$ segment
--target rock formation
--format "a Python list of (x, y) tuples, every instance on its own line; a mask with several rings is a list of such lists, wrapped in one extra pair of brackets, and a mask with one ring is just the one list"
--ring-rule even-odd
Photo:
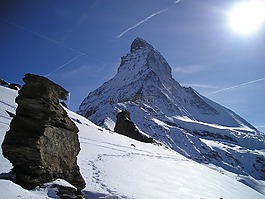
[(131, 120), (130, 113), (127, 111), (123, 111), (119, 113), (118, 112), (117, 117), (116, 124), (114, 130), (114, 131), (118, 133), (126, 136), (139, 141), (148, 143), (152, 143), (153, 141), (153, 139), (142, 134), (139, 131)]
[(64, 179), (71, 183), (79, 190), (85, 188), (85, 183), (80, 173), (77, 163), (77, 156), (80, 150), (80, 146), (77, 133), (78, 129), (75, 124), (71, 121), (66, 112), (60, 104), (59, 99), (66, 100), (68, 93), (65, 89), (58, 85), (43, 77), (27, 73), (23, 79), (25, 83), (16, 99), (18, 106), (16, 110), (16, 114), (10, 124), (10, 129), (6, 134), (5, 138), (2, 144), (3, 154), (13, 165), (13, 171), (16, 176), (14, 182), (27, 189), (31, 189), (46, 182), (49, 182), (59, 178)]

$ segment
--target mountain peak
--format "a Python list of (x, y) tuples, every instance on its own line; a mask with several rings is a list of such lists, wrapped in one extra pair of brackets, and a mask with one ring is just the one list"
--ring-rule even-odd
[(232, 173), (243, 176), (242, 181), (248, 182), (245, 177), (248, 175), (254, 180), (264, 180), (265, 173), (263, 168), (265, 164), (264, 156), (264, 152), (255, 152), (265, 148), (265, 137), (263, 133), (257, 132), (255, 128), (242, 118), (232, 111), (206, 98), (191, 88), (182, 87), (172, 76), (172, 72), (170, 66), (160, 52), (141, 38), (136, 38), (131, 45), (131, 52), (121, 58), (121, 62), (116, 75), (100, 87), (89, 94), (80, 105), (78, 113), (86, 117), (96, 124), (109, 129), (114, 130), (117, 119), (117, 114), (123, 111), (127, 111), (131, 113), (131, 119), (139, 132), (159, 141), (179, 153), (200, 163), (215, 165), (220, 171), (227, 170), (225, 173)]
[(143, 39), (139, 37), (138, 37), (132, 42), (130, 51), (131, 53), (134, 52), (139, 49), (146, 49), (144, 48), (154, 49), (152, 45), (151, 45)]
[(121, 61), (120, 65), (118, 69), (118, 76), (121, 76), (121, 79), (124, 79), (125, 76), (130, 77), (126, 79), (131, 83), (135, 81), (135, 80), (145, 76), (149, 73), (154, 73), (162, 83), (169, 86), (171, 84), (169, 81), (172, 77), (172, 73), (171, 68), (167, 62), (161, 54), (150, 44), (141, 38), (137, 37), (132, 43), (130, 52), (125, 56), (121, 57)]

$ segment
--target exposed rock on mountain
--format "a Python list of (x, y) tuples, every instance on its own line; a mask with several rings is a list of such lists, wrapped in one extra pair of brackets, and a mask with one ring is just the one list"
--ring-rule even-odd
[(6, 81), (2, 79), (0, 79), (0, 85), (3, 86), (10, 88), (14, 90), (19, 90), (21, 87), (21, 85), (14, 83), (9, 83)]
[(5, 138), (2, 144), (3, 154), (13, 165), (13, 171), (16, 175), (15, 182), (25, 188), (31, 189), (43, 183), (52, 181), (58, 178), (65, 179), (80, 190), (85, 187), (85, 183), (80, 173), (77, 163), (77, 156), (80, 150), (80, 145), (78, 139), (78, 129), (75, 124), (71, 121), (66, 112), (59, 103), (59, 99), (66, 100), (68, 93), (65, 89), (58, 85), (43, 77), (31, 74), (26, 74), (23, 80), (25, 84), (19, 92), (19, 95), (16, 99), (18, 106), (16, 110), (16, 114), (11, 122), (10, 129), (6, 134)]
[(12, 83), (8, 85), (8, 88), (10, 88), (14, 90), (19, 90), (21, 87), (21, 85), (13, 83)]
[(0, 79), (0, 85), (2, 86), (6, 86), (6, 87), (10, 84), (8, 82), (2, 79)]
[(140, 38), (136, 38), (131, 45), (130, 53), (121, 58), (121, 62), (116, 75), (93, 92), (89, 93), (80, 106), (78, 112), (98, 125), (113, 130), (115, 125), (117, 113), (123, 110), (129, 111), (136, 128), (171, 148), (187, 157), (226, 173), (230, 176), (240, 176), (247, 185), (249, 180), (265, 180), (265, 174), (264, 170), (265, 160), (265, 138), (264, 133), (259, 132), (248, 122), (232, 111), (206, 98), (191, 88), (182, 87), (179, 83), (172, 78), (171, 68), (162, 55), (150, 44)]
[(143, 142), (152, 143), (153, 141), (153, 139), (146, 136), (140, 133), (139, 131), (131, 120), (130, 113), (127, 111), (123, 111), (119, 113), (118, 112), (117, 117), (116, 124), (114, 130), (114, 131), (118, 133), (126, 136), (139, 141)]

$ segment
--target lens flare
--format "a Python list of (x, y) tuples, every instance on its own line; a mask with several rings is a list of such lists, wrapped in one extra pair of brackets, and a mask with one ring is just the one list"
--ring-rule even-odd
[(243, 34), (251, 34), (256, 32), (261, 28), (265, 21), (265, 1), (257, 0), (250, 0), (246, 1), (243, 1), (234, 5), (234, 6), (228, 13), (229, 23), (232, 29), (233, 30), (238, 33)]

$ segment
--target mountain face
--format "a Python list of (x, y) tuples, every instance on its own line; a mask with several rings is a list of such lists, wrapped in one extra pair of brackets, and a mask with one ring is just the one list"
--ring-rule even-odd
[[(232, 111), (206, 98), (191, 88), (182, 87), (177, 81), (172, 78), (171, 68), (167, 62), (163, 57), (156, 49), (141, 38), (136, 38), (131, 45), (130, 53), (121, 58), (121, 62), (116, 75), (97, 89), (89, 94), (80, 105), (78, 113), (84, 116), (96, 124), (111, 130), (113, 130), (115, 125), (117, 113), (125, 110), (130, 112), (132, 121), (134, 122), (139, 131), (159, 141), (185, 156), (206, 165), (235, 178), (248, 185), (255, 181), (261, 181), (265, 180), (265, 138), (264, 133), (259, 132), (249, 123)], [(265, 190), (259, 190), (261, 193)]]

